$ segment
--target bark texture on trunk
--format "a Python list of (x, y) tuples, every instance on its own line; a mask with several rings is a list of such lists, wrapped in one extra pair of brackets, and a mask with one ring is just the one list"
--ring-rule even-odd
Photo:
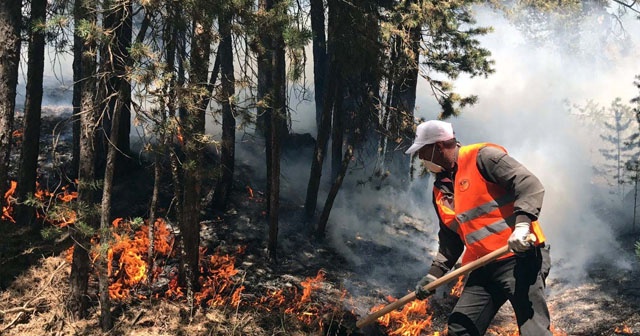
[(105, 130), (99, 139), (101, 144), (97, 153), (97, 157), (99, 173), (103, 171), (108, 153), (112, 123), (112, 119), (116, 112), (116, 108), (121, 109), (120, 129), (115, 143), (119, 150), (117, 156), (116, 174), (120, 174), (130, 160), (130, 151), (131, 85), (127, 79), (127, 68), (132, 66), (132, 61), (128, 53), (132, 42), (132, 5), (131, 0), (108, 0), (103, 3), (104, 13), (103, 26), (106, 31), (112, 31), (110, 39), (102, 48), (102, 71), (104, 75), (104, 83), (99, 86), (104, 97), (101, 101), (103, 114), (101, 127)]
[(329, 69), (325, 84), (321, 119), (319, 124), (316, 145), (312, 159), (309, 180), (307, 187), (304, 209), (305, 219), (308, 221), (312, 220), (315, 215), (322, 174), (323, 165), (331, 132), (331, 127), (333, 110), (337, 94), (338, 79), (337, 66), (335, 56), (334, 38), (336, 38), (337, 0), (328, 0), (327, 4), (328, 10), (328, 36), (327, 41), (328, 63)]
[(219, 19), (219, 27), (221, 38), (219, 49), (219, 54), (221, 73), (221, 80), (220, 103), (222, 107), (222, 119), (221, 160), (220, 165), (221, 175), (216, 186), (213, 200), (213, 204), (216, 209), (225, 210), (233, 185), (233, 176), (235, 168), (235, 132), (236, 122), (234, 112), (235, 79), (234, 74), (231, 26), (232, 13), (225, 12), (220, 14)]
[(113, 320), (111, 312), (111, 303), (109, 295), (108, 260), (107, 252), (111, 242), (110, 232), (111, 224), (111, 205), (114, 176), (116, 170), (117, 160), (119, 149), (116, 144), (118, 140), (119, 125), (123, 109), (116, 104), (111, 121), (112, 121), (110, 139), (110, 145), (107, 152), (107, 160), (105, 168), (101, 208), (100, 231), (102, 234), (100, 242), (102, 246), (100, 250), (100, 257), (98, 260), (98, 267), (100, 303), (100, 326), (103, 331), (109, 331), (113, 326)]
[(328, 66), (325, 25), (325, 9), (323, 0), (310, 0), (310, 16), (312, 33), (313, 39), (312, 43), (313, 47), (314, 75), (314, 94), (316, 113), (316, 127), (319, 132), (322, 115), (325, 84)]
[[(96, 42), (92, 40), (83, 40), (81, 56), (82, 89), (80, 93), (80, 123), (78, 184), (78, 221), (94, 229), (98, 228), (95, 198), (95, 159), (96, 131), (99, 114), (96, 107), (96, 81), (95, 77), (96, 71)], [(91, 233), (74, 230), (72, 234), (75, 243), (71, 274), (71, 294), (69, 304), (69, 308), (76, 317), (83, 318), (87, 315), (88, 302), (87, 297), (87, 285), (91, 266), (89, 256), (91, 246), (89, 237)], [(97, 19), (93, 1), (89, 0), (77, 1), (75, 9), (76, 27), (81, 27), (80, 20), (96, 23)]]
[[(270, 90), (270, 107), (268, 114), (267, 150), (268, 207), (269, 233), (268, 250), (271, 262), (277, 262), (277, 254), (279, 223), (280, 187), (280, 169), (281, 147), (282, 140), (288, 132), (287, 126), (286, 93), (286, 76), (284, 30), (283, 21), (279, 21), (270, 27), (270, 38), (268, 47), (271, 51), (270, 69), (271, 81), (273, 85)], [(276, 11), (282, 8), (281, 0), (267, 0), (267, 10)], [(275, 15), (279, 17), (287, 13), (276, 12)]]
[(205, 148), (203, 140), (205, 132), (205, 111), (207, 107), (203, 104), (207, 101), (199, 92), (206, 91), (210, 54), (212, 18), (207, 13), (207, 3), (203, 0), (198, 0), (193, 11), (193, 36), (191, 44), (191, 70), (189, 74), (189, 84), (191, 88), (189, 106), (186, 110), (187, 114), (183, 120), (184, 132), (184, 148), (185, 158), (182, 168), (183, 194), (182, 219), (180, 224), (183, 246), (183, 260), (187, 285), (187, 300), (193, 314), (194, 303), (193, 296), (197, 290), (199, 270), (198, 265), (200, 234), (200, 225), (202, 171), (203, 152)]
[[(8, 189), (9, 171), (9, 161), (12, 142), (12, 135), (15, 112), (16, 86), (17, 86), (21, 43), (20, 39), (21, 17), (21, 0), (4, 0), (0, 2), (0, 122), (0, 195), (4, 195)], [(0, 197), (0, 210), (5, 204), (6, 206), (4, 197)]]
[(47, 0), (31, 0), (31, 20), (32, 24), (38, 23), (37, 28), (31, 31), (28, 52), (28, 63), (23, 131), (22, 145), (20, 159), (20, 167), (16, 195), (20, 206), (17, 207), (17, 222), (25, 225), (29, 224), (35, 231), (41, 227), (35, 217), (35, 208), (24, 203), (28, 198), (33, 196), (36, 186), (38, 162), (41, 118), (41, 108), (43, 93), (43, 78), (45, 47), (44, 27), (46, 16)]
[(348, 144), (346, 149), (345, 154), (342, 160), (340, 169), (333, 183), (328, 195), (317, 225), (316, 235), (321, 239), (325, 237), (327, 224), (332, 207), (339, 191), (347, 171), (350, 162), (353, 157), (353, 146)]

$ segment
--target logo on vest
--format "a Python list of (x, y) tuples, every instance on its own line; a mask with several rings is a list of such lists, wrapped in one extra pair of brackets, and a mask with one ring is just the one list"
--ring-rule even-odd
[(468, 189), (470, 185), (470, 181), (468, 179), (464, 179), (459, 182), (459, 190), (463, 192), (467, 190)]

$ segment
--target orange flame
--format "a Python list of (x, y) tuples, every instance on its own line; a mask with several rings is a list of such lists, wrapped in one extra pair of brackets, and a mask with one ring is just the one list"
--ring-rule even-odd
[[(113, 283), (110, 287), (110, 298), (117, 300), (123, 300), (129, 298), (129, 291), (136, 285), (146, 280), (149, 266), (146, 259), (149, 246), (148, 234), (149, 226), (144, 224), (139, 230), (132, 232), (131, 223), (121, 218), (116, 218), (112, 223), (114, 230), (112, 234), (114, 240), (107, 252), (108, 263), (107, 270), (108, 275), (113, 278)], [(163, 220), (159, 218), (154, 224), (155, 235), (154, 236), (154, 245), (156, 254), (168, 255), (172, 249), (173, 240)], [(177, 285), (174, 289), (170, 287), (168, 295), (178, 296)], [(117, 270), (113, 270), (113, 261), (118, 259)], [(174, 284), (178, 284), (176, 279)]]
[(178, 278), (174, 277), (170, 282), (168, 286), (168, 290), (165, 292), (165, 296), (170, 298), (172, 297), (177, 298), (184, 297), (184, 292), (183, 294), (182, 289), (178, 284)]
[(271, 307), (279, 307), (283, 305), (287, 300), (283, 293), (282, 289), (277, 290), (273, 290), (269, 289), (266, 296), (260, 297), (259, 303), (263, 305), (267, 310), (267, 311), (271, 311)]
[(301, 285), (303, 288), (303, 292), (301, 296), (296, 293), (292, 302), (293, 304), (289, 307), (285, 309), (285, 313), (295, 315), (301, 321), (308, 325), (312, 325), (316, 319), (321, 325), (322, 321), (317, 319), (319, 315), (321, 308), (311, 302), (311, 296), (314, 291), (316, 291), (322, 287), (325, 276), (325, 272), (320, 269), (314, 279), (310, 277), (303, 281), (301, 281)]
[(632, 329), (629, 326), (625, 325), (621, 327), (616, 327), (614, 331), (615, 333), (625, 335), (632, 335), (633, 333)]
[(460, 275), (462, 276), (459, 276), (457, 283), (452, 287), (450, 291), (450, 295), (458, 297), (461, 295), (464, 283), (464, 275)]
[(252, 188), (248, 186), (245, 188), (247, 188), (249, 196), (249, 199), (253, 199), (254, 197), (254, 193)]
[(58, 199), (59, 199), (64, 202), (70, 202), (78, 197), (78, 192), (74, 191), (72, 191), (70, 192), (67, 188), (63, 187), (63, 193), (57, 195)]
[(181, 145), (184, 145), (184, 138), (182, 134), (182, 130), (180, 126), (177, 126), (177, 131), (176, 135), (177, 139)]
[(9, 189), (5, 192), (4, 197), (4, 204), (7, 204), (2, 206), (2, 213), (0, 217), (3, 220), (7, 220), (14, 223), (16, 222), (12, 216), (13, 208), (11, 205), (12, 197), (17, 187), (17, 183), (16, 181), (12, 181), (11, 180)]
[(241, 295), (243, 291), (246, 288), (243, 286), (241, 286), (235, 290), (232, 296), (231, 304), (236, 307), (237, 307), (240, 305), (241, 299)]
[[(193, 295), (199, 305), (203, 302), (210, 306), (219, 306), (224, 305), (228, 301), (224, 298), (229, 296), (228, 291), (233, 287), (234, 283), (233, 277), (239, 272), (235, 267), (235, 257), (228, 255), (216, 255), (210, 256), (207, 267), (209, 270), (209, 275), (200, 279), (202, 287), (201, 291)], [(231, 296), (231, 302), (235, 301), (239, 302), (240, 295), (242, 290), (238, 287)]]
[[(388, 335), (415, 336), (421, 335), (423, 331), (428, 332), (427, 328), (431, 329), (432, 325), (432, 314), (427, 313), (428, 304), (428, 300), (414, 300), (403, 306), (402, 311), (393, 311), (378, 318), (378, 320), (383, 326), (392, 329)], [(371, 312), (377, 311), (385, 307), (385, 303), (372, 308)], [(398, 300), (388, 295), (387, 299), (390, 303)], [(440, 333), (436, 331), (434, 335), (438, 335)]]

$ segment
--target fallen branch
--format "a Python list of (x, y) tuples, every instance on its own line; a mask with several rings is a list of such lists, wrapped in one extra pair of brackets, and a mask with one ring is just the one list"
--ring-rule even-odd
[(0, 310), (0, 315), (5, 315), (14, 313), (23, 312), (29, 313), (35, 311), (35, 308), (20, 307), (17, 307), (9, 309), (1, 311)]

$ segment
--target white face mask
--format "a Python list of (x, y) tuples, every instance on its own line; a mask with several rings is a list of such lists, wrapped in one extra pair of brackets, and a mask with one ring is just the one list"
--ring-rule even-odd
[(431, 159), (429, 160), (423, 160), (423, 163), (427, 169), (428, 170), (433, 173), (439, 173), (445, 170), (442, 166), (441, 166), (432, 162), (435, 151), (435, 144), (433, 147)]

